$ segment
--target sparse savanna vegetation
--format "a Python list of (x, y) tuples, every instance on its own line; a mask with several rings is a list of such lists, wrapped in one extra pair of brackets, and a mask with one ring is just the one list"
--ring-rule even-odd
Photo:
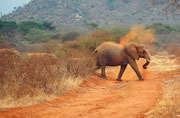
[[(0, 108), (7, 108), (19, 106), (23, 106), (40, 103), (42, 102), (51, 100), (61, 95), (61, 94), (78, 87), (84, 79), (86, 79), (94, 73), (96, 69), (95, 66), (95, 62), (93, 57), (91, 57), (93, 51), (101, 42), (108, 41), (119, 41), (120, 37), (122, 37), (129, 31), (126, 29), (120, 29), (116, 28), (110, 29), (96, 29), (95, 31), (84, 36), (77, 30), (73, 30), (57, 31), (53, 25), (49, 23), (39, 23), (32, 21), (25, 21), (21, 23), (17, 24), (15, 22), (1, 21), (1, 26), (0, 30), (2, 35), (1, 36), (2, 39), (0, 53), (0, 74), (1, 78), (0, 85), (1, 96), (0, 94), (1, 104)], [(11, 23), (16, 26), (12, 32), (14, 33), (13, 36), (8, 34), (4, 33), (6, 29), (11, 27)], [(29, 101), (27, 104), (27, 98)]]
[[(25, 21), (18, 24), (14, 22), (0, 21), (0, 92), (0, 107), (1, 109), (35, 104), (54, 99), (63, 94), (78, 87), (83, 81), (93, 75), (96, 70), (94, 57), (91, 56), (95, 48), (101, 43), (105, 41), (111, 41), (119, 43), (129, 35), (126, 34), (131, 34), (136, 37), (133, 41), (137, 41), (145, 38), (149, 37), (148, 33), (155, 33), (156, 37), (156, 40), (150, 43), (156, 44), (155, 49), (150, 50), (153, 56), (153, 50), (161, 51), (167, 49), (169, 53), (174, 54), (178, 59), (180, 54), (176, 47), (178, 47), (180, 42), (179, 27), (178, 25), (174, 26), (160, 23), (155, 23), (144, 27), (139, 31), (119, 27), (113, 28), (99, 28), (98, 24), (90, 23), (86, 25), (90, 26), (86, 33), (81, 33), (85, 30), (75, 29), (63, 29), (55, 27), (52, 23), (46, 21), (42, 23), (40, 23), (33, 21)], [(165, 96), (171, 92), (172, 98), (164, 101), (157, 104), (153, 111), (148, 113), (150, 117), (162, 117), (169, 116), (173, 117), (179, 113), (178, 109), (179, 101), (179, 92), (175, 91), (176, 85), (171, 85), (175, 88), (165, 90)], [(146, 30), (143, 34), (133, 35), (137, 32), (142, 32), (142, 30)], [(179, 78), (176, 78), (175, 83), (179, 83)], [(172, 80), (167, 83), (173, 83)], [(168, 110), (167, 114), (163, 113)], [(170, 116), (169, 113), (173, 113)]]
[[(95, 70), (92, 58), (88, 57), (88, 54), (84, 55), (84, 52), (80, 52), (72, 51), (68, 52), (65, 56), (61, 58), (57, 58), (55, 55), (46, 53), (38, 53), (20, 54), (16, 51), (11, 49), (0, 49), (0, 77), (1, 75), (0, 87), (1, 95), (0, 93), (1, 104), (0, 108), (5, 108), (35, 104), (46, 101), (51, 100), (59, 96), (63, 93), (73, 89), (79, 86), (83, 79), (88, 78)], [(29, 99), (29, 102), (27, 103), (26, 99)]]

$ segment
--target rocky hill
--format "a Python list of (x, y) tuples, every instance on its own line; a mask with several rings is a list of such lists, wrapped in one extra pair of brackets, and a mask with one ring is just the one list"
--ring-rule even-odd
[(18, 9), (7, 15), (1, 17), (2, 20), (14, 21), (18, 22), (26, 20), (33, 20), (41, 22), (44, 21), (50, 21), (54, 23), (56, 25), (62, 25), (75, 26), (93, 22), (99, 25), (100, 26), (114, 26), (122, 24), (136, 24), (145, 23), (160, 22), (169, 23), (173, 24), (180, 23), (180, 13), (176, 12), (175, 13), (174, 17), (173, 18), (171, 13), (167, 15), (163, 10), (165, 6), (164, 2), (163, 1), (165, 0), (159, 0), (155, 7), (152, 6), (152, 1), (150, 0), (31, 0), (28, 4), (23, 7), (19, 7)]

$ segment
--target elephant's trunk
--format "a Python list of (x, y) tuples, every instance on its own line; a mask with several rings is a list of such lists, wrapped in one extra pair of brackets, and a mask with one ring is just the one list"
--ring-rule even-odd
[(150, 62), (147, 58), (146, 61), (146, 62), (143, 66), (144, 69), (147, 69), (147, 65), (148, 66)]
[(146, 62), (143, 66), (144, 69), (147, 69), (147, 65), (148, 66), (150, 62), (150, 58), (148, 54), (147, 52), (145, 56)]

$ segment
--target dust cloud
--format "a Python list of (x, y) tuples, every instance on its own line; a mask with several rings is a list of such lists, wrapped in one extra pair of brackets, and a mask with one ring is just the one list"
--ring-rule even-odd
[(153, 30), (154, 29), (144, 29), (146, 28), (142, 25), (137, 25), (133, 27), (132, 27), (130, 32), (124, 37), (120, 39), (120, 44), (125, 45), (128, 43), (132, 41), (134, 42), (141, 43), (150, 44), (154, 44), (155, 40), (155, 34)]

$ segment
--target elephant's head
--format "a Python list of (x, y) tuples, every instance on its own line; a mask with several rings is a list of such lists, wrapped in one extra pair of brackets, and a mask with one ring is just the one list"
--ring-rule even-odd
[(147, 52), (144, 47), (136, 43), (131, 43), (133, 42), (130, 43), (125, 46), (125, 49), (128, 55), (129, 55), (134, 59), (139, 60), (139, 58), (145, 58), (146, 60), (146, 62), (143, 66), (144, 69), (148, 68), (146, 67), (150, 62), (149, 63), (150, 59), (150, 58)]

